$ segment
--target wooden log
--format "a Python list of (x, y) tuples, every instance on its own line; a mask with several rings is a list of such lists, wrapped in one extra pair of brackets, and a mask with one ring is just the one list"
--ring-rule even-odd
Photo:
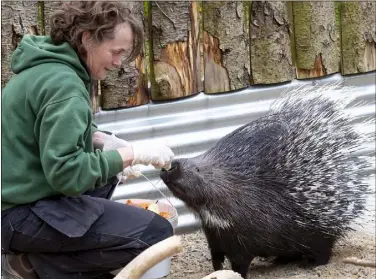
[(287, 2), (251, 1), (251, 8), (250, 34), (251, 46), (251, 84), (269, 84), (283, 82), (292, 80), (295, 76), (291, 51), (290, 27), (291, 23), (289, 16)]
[(1, 1), (1, 67), (1, 87), (2, 89), (13, 75), (11, 68), (11, 56), (24, 35), (29, 33), (38, 34), (38, 1)]
[(376, 70), (376, 24), (375, 20), (376, 16), (376, 2), (341, 2), (341, 24), (342, 46), (342, 74), (344, 75), (362, 73), (368, 72)]
[(182, 251), (183, 247), (181, 243), (181, 237), (174, 235), (148, 248), (131, 261), (128, 265), (121, 270), (114, 279), (138, 279), (148, 270), (155, 265), (163, 260), (176, 254)]
[(249, 2), (233, 2), (228, 1), (224, 2), (203, 2), (204, 54), (204, 89), (205, 93), (216, 93), (245, 88), (250, 85), (250, 66), (249, 43)]
[[(124, 108), (138, 106), (146, 104), (149, 102), (149, 98), (147, 90), (147, 78), (145, 70), (145, 51), (143, 50), (141, 54), (137, 57), (135, 61), (128, 63), (123, 62), (119, 69), (109, 72), (104, 80), (101, 81), (101, 88), (102, 102), (101, 106), (103, 110)], [(140, 21), (144, 25), (144, 9), (143, 2), (139, 1), (129, 2), (124, 0), (124, 2), (136, 19)]]
[(314, 1), (310, 2), (298, 1), (292, 3), (293, 13), (296, 54), (296, 64), (297, 78), (301, 79), (318, 77), (339, 72), (340, 68), (340, 44), (339, 21), (336, 15), (336, 4), (332, 1)]
[(361, 259), (354, 257), (348, 257), (343, 260), (344, 263), (352, 264), (358, 266), (368, 267), (372, 267), (376, 268), (376, 264), (375, 260), (367, 260)]
[(148, 48), (151, 59), (149, 66), (150, 68), (151, 96), (153, 100), (158, 100), (173, 99), (196, 94), (202, 90), (199, 37), (199, 6), (197, 2), (185, 1), (172, 2), (156, 1), (149, 2), (150, 13), (149, 15)]
[(203, 279), (242, 279), (242, 278), (239, 273), (237, 273), (231, 270), (218, 270), (220, 271), (216, 271), (202, 278)]

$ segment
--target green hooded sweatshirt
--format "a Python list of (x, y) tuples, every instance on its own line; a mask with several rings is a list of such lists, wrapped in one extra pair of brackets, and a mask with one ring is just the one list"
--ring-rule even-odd
[(61, 195), (70, 196), (77, 196), (88, 190), (103, 186), (109, 178), (122, 171), (122, 161), (120, 155), (117, 151), (107, 151), (93, 150), (92, 134), (97, 128), (92, 119), (89, 91), (90, 85), (90, 78), (86, 69), (75, 52), (68, 43), (54, 45), (49, 36), (41, 36), (25, 35), (12, 56), (11, 67), (15, 74), (2, 91), (2, 211), (16, 205), (31, 203), (44, 198)]

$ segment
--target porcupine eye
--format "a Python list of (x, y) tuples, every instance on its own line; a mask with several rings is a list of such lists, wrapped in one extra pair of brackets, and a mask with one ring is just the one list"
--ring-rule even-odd
[(200, 172), (199, 168), (197, 167), (195, 167), (196, 172)]

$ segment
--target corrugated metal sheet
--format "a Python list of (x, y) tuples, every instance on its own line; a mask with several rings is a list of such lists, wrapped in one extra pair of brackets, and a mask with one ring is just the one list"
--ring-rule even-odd
[[(304, 84), (311, 85), (322, 85), (329, 82), (341, 82), (345, 85), (356, 86), (356, 93), (357, 99), (365, 102), (361, 108), (348, 108), (355, 115), (361, 115), (365, 117), (375, 116), (375, 84), (376, 74), (374, 73), (344, 78), (339, 74), (324, 78), (306, 81), (299, 81), (295, 80), (289, 83), (278, 85), (256, 86), (239, 91), (217, 95), (208, 95), (201, 93), (195, 96), (177, 101), (158, 103), (152, 103), (143, 106), (113, 111), (100, 112), (94, 118), (100, 129), (111, 131), (121, 138), (130, 141), (144, 142), (146, 146), (154, 140), (160, 140), (168, 143), (178, 157), (184, 156), (191, 157), (203, 152), (215, 144), (217, 140), (238, 127), (265, 114), (268, 110), (271, 103), (286, 89)], [(172, 197), (168, 189), (159, 178), (159, 172), (150, 167), (146, 167), (141, 170), (160, 189), (170, 197), (170, 201), (178, 208), (179, 217), (178, 234), (193, 231), (200, 227), (200, 223), (181, 201)], [(144, 178), (141, 177), (121, 185), (115, 190), (113, 199), (134, 198), (162, 198), (161, 194)], [(374, 144), (367, 147), (367, 151), (375, 150)], [(375, 172), (375, 167), (368, 171)], [(373, 131), (375, 127), (367, 127)], [(354, 125), (358, 124), (354, 120)]]

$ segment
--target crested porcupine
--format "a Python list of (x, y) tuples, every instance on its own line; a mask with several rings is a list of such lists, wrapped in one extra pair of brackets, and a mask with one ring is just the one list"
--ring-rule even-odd
[[(282, 97), (274, 103), (266, 116), (242, 126), (219, 140), (215, 145), (204, 153), (193, 158), (174, 159), (170, 170), (162, 170), (160, 176), (175, 197), (180, 199), (200, 217), (212, 256), (212, 263), (215, 270), (221, 269), (226, 255), (230, 261), (233, 270), (246, 277), (250, 263), (255, 256), (275, 257), (281, 262), (300, 260), (313, 265), (322, 265), (329, 261), (333, 245), (351, 230), (351, 222), (362, 213), (368, 188), (365, 177), (360, 173), (370, 166), (370, 156), (356, 156), (366, 142), (374, 140), (374, 135), (370, 133), (361, 133), (353, 127), (354, 118), (346, 114), (345, 106), (352, 100), (342, 96), (351, 92), (350, 88), (340, 88), (333, 85), (320, 88), (303, 87), (290, 92), (290, 97)], [(362, 122), (366, 124), (375, 123), (373, 118)], [(333, 98), (339, 95), (343, 97)]]

